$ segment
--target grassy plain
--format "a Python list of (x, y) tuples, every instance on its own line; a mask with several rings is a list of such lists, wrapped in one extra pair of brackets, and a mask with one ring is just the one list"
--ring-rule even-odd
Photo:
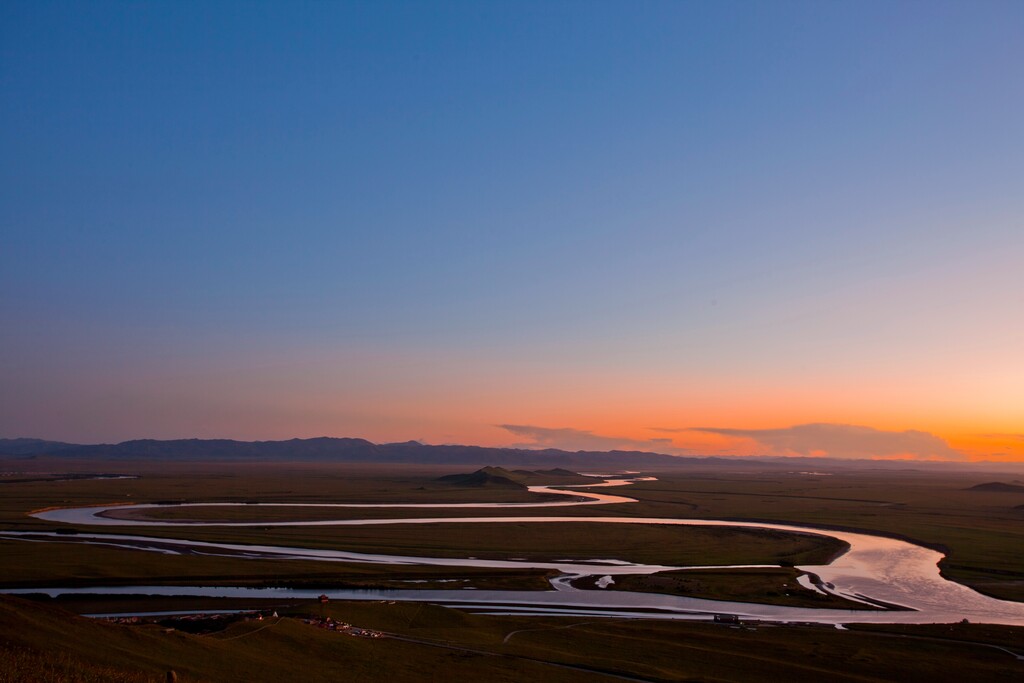
[[(348, 549), (357, 552), (456, 557), (467, 556), (501, 559), (516, 557), (540, 561), (604, 558), (663, 564), (739, 564), (826, 561), (845, 546), (825, 537), (726, 528), (598, 525), (589, 522), (576, 524), (504, 524), (497, 526), (454, 523), (449, 524), (334, 527), (211, 527), (163, 528), (104, 527), (101, 531), (246, 543), (274, 543), (293, 546)], [(164, 468), (135, 480), (81, 481), (11, 485), (0, 509), (0, 525), (22, 531), (52, 529), (55, 525), (26, 516), (28, 511), (53, 506), (70, 506), (129, 501), (190, 500), (259, 500), (301, 502), (359, 501), (370, 502), (483, 502), (504, 497), (535, 502), (546, 498), (516, 490), (455, 488), (436, 482), (438, 469), (427, 469), (423, 474), (395, 476), (385, 470), (362, 467), (343, 473), (269, 468), (265, 477), (248, 474), (236, 477), (215, 468), (197, 480)], [(509, 510), (443, 509), (350, 509), (267, 508), (244, 506), (232, 508), (155, 508), (146, 515), (236, 520), (282, 519), (331, 516), (346, 512), (356, 517), (447, 516), (505, 516)], [(0, 560), (4, 576), (25, 580), (16, 567), (33, 564), (32, 557), (39, 549), (29, 547), (20, 553), (8, 553), (8, 567)], [(574, 513), (578, 508), (536, 509), (519, 507), (513, 514)], [(610, 506), (583, 508), (593, 514)], [(197, 558), (180, 558), (179, 564), (195, 563)], [(73, 556), (79, 549), (71, 544), (64, 546)], [(53, 573), (69, 576), (67, 567)]]
[[(718, 467), (692, 461), (673, 470), (654, 473), (659, 479), (603, 491), (637, 498), (639, 503), (559, 508), (417, 510), (413, 509), (333, 509), (331, 515), (367, 518), (381, 517), (522, 515), (686, 517), (716, 519), (752, 519), (849, 528), (893, 534), (942, 549), (947, 555), (941, 566), (946, 575), (999, 598), (1024, 599), (1024, 509), (1024, 493), (968, 490), (976, 483), (1017, 479), (1017, 474), (946, 472), (939, 470), (835, 469), (823, 477), (765, 467)], [(0, 503), (0, 528), (26, 530), (51, 529), (53, 525), (26, 516), (33, 509), (121, 502), (189, 501), (348, 502), (518, 502), (538, 500), (537, 495), (514, 489), (455, 487), (436, 481), (442, 474), (467, 471), (464, 467), (370, 465), (105, 462), (42, 460), (0, 462), (0, 469), (63, 472), (110, 472), (140, 475), (139, 479), (4, 484)], [(536, 558), (615, 558), (669, 564), (815, 562), (836, 549), (827, 545), (803, 545), (808, 536), (781, 538), (731, 530), (723, 535), (683, 528), (595, 525), (549, 527), (540, 524), (489, 526), (452, 524), (432, 526), (144, 529), (145, 535), (340, 548), (368, 552)], [(242, 560), (215, 560), (209, 566), (191, 565), (200, 558), (184, 558), (179, 567), (171, 558), (143, 553), (68, 546), (68, 562), (80, 561), (80, 567), (60, 566), (51, 549), (41, 544), (31, 549), (0, 554), (0, 579), (28, 581), (31, 574), (41, 577), (115, 578), (119, 573), (159, 579), (159, 571), (147, 564), (167, 566), (166, 577), (241, 576), (331, 574), (339, 577), (361, 573), (356, 566), (288, 568), (267, 565), (267, 573), (248, 569)], [(246, 507), (159, 510), (164, 514), (264, 515), (295, 514), (295, 510)], [(138, 527), (106, 527), (105, 531), (139, 533)], [(97, 553), (129, 553), (109, 563)], [(375, 579), (395, 570), (378, 567)]]
[[(927, 627), (903, 627), (897, 631), (842, 631), (821, 627), (765, 627), (749, 630), (706, 624), (633, 620), (482, 616), (421, 604), (331, 603), (327, 609), (334, 618), (388, 633), (388, 637), (373, 639), (353, 637), (319, 629), (292, 617), (235, 623), (222, 632), (199, 636), (176, 631), (167, 633), (157, 626), (124, 626), (83, 619), (46, 605), (0, 597), (0, 655), (8, 665), (0, 673), (0, 683), (26, 680), (64, 682), (123, 681), (127, 683), (160, 682), (168, 669), (175, 669), (182, 683), (206, 681), (278, 681), (342, 680), (351, 681), (612, 681), (623, 675), (639, 681), (738, 681), (761, 680), (812, 681), (1016, 681), (1024, 671), (1024, 661), (985, 644), (992, 641), (1005, 647), (1024, 646), (1024, 628), (968, 626), (945, 631)], [(305, 605), (281, 615), (318, 612), (318, 605)], [(61, 643), (60, 655), (53, 654), (55, 642)]]
[(797, 577), (804, 573), (790, 567), (774, 568), (754, 568), (723, 570), (691, 570), (660, 572), (652, 575), (627, 575), (615, 578), (615, 582), (608, 588), (615, 590), (646, 592), (706, 598), (718, 600), (748, 602), (818, 608), (851, 609), (875, 609), (865, 605), (831, 595), (808, 590), (798, 584)]
[[(429, 605), (333, 602), (328, 608), (340, 619), (392, 633), (396, 638), (362, 639), (326, 632), (289, 618), (261, 626), (240, 623), (207, 637), (81, 620), (56, 608), (62, 604), (81, 611), (181, 607), (179, 600), (130, 598), (29, 602), (0, 597), (0, 683), (17, 680), (159, 682), (168, 668), (176, 668), (182, 681), (405, 680), (574, 681), (616, 680), (611, 673), (649, 681), (690, 680), (1020, 680), (1024, 663), (988, 644), (1024, 651), (1024, 629), (978, 625), (865, 627), (845, 632), (827, 628), (762, 627), (755, 631), (692, 623), (472, 615)], [(771, 470), (715, 469), (692, 465), (654, 474), (660, 479), (606, 491), (637, 498), (640, 502), (596, 507), (515, 510), (515, 515), (688, 517), (714, 519), (751, 519), (853, 528), (897, 535), (945, 549), (944, 573), (998, 597), (1024, 599), (1024, 512), (1020, 493), (965, 490), (972, 485), (1016, 476), (912, 471), (835, 471), (826, 477)], [(837, 550), (813, 537), (693, 528), (577, 524), (471, 525), (452, 523), (434, 526), (275, 528), (169, 528), (105, 527), (99, 531), (285, 545), (305, 545), (387, 553), (549, 558), (614, 558), (673, 564), (815, 562)], [(141, 479), (10, 483), (0, 489), (0, 528), (26, 531), (56, 528), (25, 513), (43, 507), (154, 501), (407, 502), (512, 502), (538, 499), (523, 490), (452, 487), (435, 482), (438, 476), (466, 468), (195, 463), (190, 464), (32, 462), (31, 470), (138, 473)], [(409, 587), (402, 582), (456, 578), (484, 588), (543, 588), (546, 573), (163, 555), (115, 548), (0, 541), (0, 585), (175, 583), (250, 585), (287, 582), (316, 586)], [(621, 586), (732, 600), (806, 600), (806, 595), (782, 596), (782, 584), (793, 584), (791, 569), (772, 572), (705, 572), (647, 578), (668, 579), (672, 586), (642, 586), (643, 578), (623, 578)], [(422, 517), (423, 510), (355, 510), (350, 517)], [(430, 510), (430, 516), (505, 516), (509, 510)], [(281, 610), (316, 611), (317, 605), (286, 607)], [(231, 514), (251, 515), (263, 511), (240, 507)], [(0, 463), (8, 471), (25, 462)]]
[(437, 557), (475, 557), (483, 559), (521, 559), (543, 562), (609, 559), (672, 565), (694, 565), (808, 563), (825, 562), (846, 548), (845, 544), (823, 536), (763, 530), (710, 527), (604, 524), (584, 522), (487, 524), (454, 522), (425, 525), (397, 524), (342, 527), (303, 527), (245, 528), (145, 529), (145, 534), (253, 544), (266, 542), (269, 537), (286, 546), (322, 548), (341, 548), (355, 552)]
[(262, 560), (194, 555), (170, 555), (107, 547), (68, 543), (60, 544), (0, 541), (0, 575), (4, 587), (18, 588), (52, 586), (117, 585), (241, 585), (261, 586), (281, 584), (362, 588), (410, 588), (407, 581), (465, 580), (465, 585), (486, 589), (544, 590), (550, 587), (544, 570), (519, 570), (511, 571), (464, 567), (435, 567), (412, 565), (393, 566), (292, 560)]
[(622, 506), (624, 515), (662, 516), (673, 515), (713, 519), (748, 519), (816, 525), (889, 534), (940, 549), (947, 557), (939, 564), (944, 575), (995, 597), (1024, 602), (1024, 510), (1015, 507), (1024, 503), (1024, 494), (968, 490), (975, 484), (996, 480), (1012, 481), (1020, 474), (950, 472), (922, 470), (836, 470), (827, 477), (752, 470), (748, 472), (682, 471), (659, 473), (659, 481), (640, 482), (629, 488), (629, 495), (642, 500), (640, 505)]

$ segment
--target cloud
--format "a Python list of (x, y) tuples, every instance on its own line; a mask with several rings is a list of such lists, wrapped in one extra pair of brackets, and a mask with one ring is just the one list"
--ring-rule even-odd
[(967, 459), (964, 454), (952, 448), (942, 439), (930, 433), (916, 430), (896, 431), (885, 431), (865, 426), (843, 424), (816, 423), (791, 426), (786, 428), (757, 430), (701, 427), (690, 430), (732, 437), (752, 439), (776, 455), (826, 456), (836, 458), (858, 459), (909, 457), (924, 459), (960, 460)]
[(682, 450), (671, 445), (671, 439), (660, 438), (647, 440), (638, 440), (621, 437), (599, 435), (590, 431), (571, 428), (551, 428), (528, 425), (501, 424), (497, 426), (527, 440), (511, 447), (528, 449), (553, 448), (571, 451), (579, 451), (638, 450), (663, 453), (678, 454)]
[(1002, 452), (998, 452), (996, 453), (988, 453), (971, 459), (977, 461), (997, 461), (1020, 462), (1014, 454)]
[(1024, 441), (1024, 434), (1008, 433), (990, 433), (978, 435), (983, 438), (1002, 440), (1009, 440)]

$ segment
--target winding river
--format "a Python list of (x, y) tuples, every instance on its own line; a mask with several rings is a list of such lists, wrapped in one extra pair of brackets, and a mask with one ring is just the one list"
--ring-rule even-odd
[[(169, 507), (153, 504), (50, 509), (32, 514), (41, 520), (74, 525), (190, 527), (201, 526), (265, 527), (292, 526), (344, 526), (459, 523), (504, 524), (547, 523), (644, 524), (729, 527), (773, 530), (832, 537), (848, 543), (850, 549), (827, 565), (798, 567), (822, 578), (824, 590), (855, 601), (896, 606), (903, 609), (849, 610), (803, 608), (729, 602), (656, 594), (608, 590), (577, 590), (569, 582), (581, 576), (599, 576), (605, 586), (617, 575), (699, 568), (642, 564), (614, 560), (562, 561), (494, 560), (386, 555), (282, 546), (235, 544), (121, 534), (0, 531), (0, 538), (40, 542), (76, 542), (174, 554), (199, 554), (264, 559), (292, 559), (344, 562), (552, 570), (559, 572), (551, 591), (423, 590), (334, 590), (327, 593), (336, 599), (425, 601), (495, 614), (540, 614), (708, 620), (713, 614), (732, 614), (751, 619), (825, 623), (948, 623), (967, 619), (973, 622), (1024, 625), (1024, 603), (993, 599), (942, 577), (937, 566), (943, 554), (906, 541), (861, 533), (769, 523), (675, 518), (535, 516), (471, 517), (436, 517), (258, 522), (210, 522), (114, 518), (119, 513)], [(324, 508), (544, 508), (638, 502), (626, 496), (534, 485), (532, 492), (568, 496), (568, 500), (527, 503), (402, 504), (301, 503), (191, 503), (177, 507), (245, 506)], [(234, 597), (317, 597), (321, 590), (270, 588), (159, 586), (127, 586), (121, 587), (4, 589), (0, 592), (64, 594), (80, 593)], [(571, 488), (618, 487), (651, 477), (610, 478), (601, 483)]]

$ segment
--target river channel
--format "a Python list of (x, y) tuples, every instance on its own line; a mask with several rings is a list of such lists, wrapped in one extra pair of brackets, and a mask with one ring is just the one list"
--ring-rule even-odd
[[(74, 525), (190, 527), (201, 526), (344, 526), (457, 523), (504, 524), (545, 523), (643, 524), (729, 527), (773, 530), (832, 537), (848, 543), (849, 550), (828, 564), (797, 567), (820, 577), (823, 589), (847, 599), (898, 606), (902, 609), (848, 610), (803, 608), (719, 601), (657, 594), (609, 590), (577, 590), (568, 582), (582, 576), (602, 576), (601, 585), (610, 584), (617, 575), (703, 568), (640, 564), (611, 560), (537, 562), (533, 561), (400, 556), (281, 546), (234, 544), (122, 534), (0, 531), (0, 538), (39, 542), (85, 543), (172, 554), (201, 554), (263, 559), (292, 559), (366, 563), (554, 570), (560, 573), (549, 591), (421, 590), (333, 590), (326, 593), (334, 599), (420, 601), (449, 605), (484, 613), (573, 615), (702, 620), (717, 614), (733, 614), (743, 618), (815, 623), (949, 623), (967, 619), (972, 622), (1024, 625), (1024, 603), (994, 599), (942, 577), (937, 566), (943, 554), (906, 541), (869, 534), (783, 524), (696, 519), (576, 516), (438, 517), (257, 522), (199, 522), (115, 518), (109, 515), (169, 506), (142, 504), (55, 509), (32, 513), (38, 519)], [(526, 503), (400, 504), (193, 503), (179, 506), (210, 506), (358, 508), (545, 508), (637, 502), (631, 497), (537, 485), (529, 489), (536, 493), (567, 495), (567, 500)], [(160, 586), (1, 589), (5, 593), (90, 594), (132, 594), (217, 597), (312, 598), (324, 591), (280, 588)], [(624, 486), (638, 479), (611, 478), (601, 483), (572, 489)]]

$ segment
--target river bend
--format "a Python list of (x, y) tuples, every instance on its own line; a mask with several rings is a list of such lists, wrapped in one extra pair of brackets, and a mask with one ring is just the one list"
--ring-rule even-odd
[[(323, 561), (521, 569), (546, 569), (561, 572), (551, 591), (414, 590), (348, 590), (328, 592), (333, 598), (348, 599), (426, 601), (460, 606), (488, 613), (522, 613), (689, 619), (707, 619), (710, 614), (728, 613), (750, 618), (827, 623), (946, 623), (967, 619), (973, 622), (1024, 625), (1024, 604), (994, 599), (942, 577), (937, 566), (943, 554), (910, 542), (870, 534), (772, 523), (673, 518), (530, 516), (476, 517), (438, 517), (259, 522), (213, 522), (122, 519), (102, 516), (112, 511), (142, 510), (168, 506), (152, 504), (53, 509), (32, 513), (38, 519), (75, 525), (188, 527), (203, 526), (346, 526), (453, 523), (484, 524), (569, 523), (682, 525), (766, 529), (832, 537), (848, 543), (850, 549), (827, 565), (798, 567), (821, 577), (830, 592), (849, 599), (875, 601), (902, 607), (906, 611), (814, 609), (719, 601), (666, 595), (605, 590), (577, 590), (568, 585), (571, 579), (585, 575), (610, 576), (698, 568), (629, 563), (613, 560), (550, 562), (402, 556), (280, 546), (221, 543), (120, 534), (0, 531), (0, 538), (42, 542), (79, 542), (174, 554), (196, 553), (263, 559), (299, 559)], [(529, 488), (533, 492), (568, 496), (569, 500), (526, 503), (396, 504), (193, 503), (185, 506), (252, 506), (346, 508), (545, 508), (637, 502), (625, 496), (541, 486)], [(9, 593), (117, 593), (265, 597), (303, 597), (319, 590), (128, 586), (67, 589), (0, 589)], [(619, 478), (582, 488), (622, 486), (636, 480)]]

